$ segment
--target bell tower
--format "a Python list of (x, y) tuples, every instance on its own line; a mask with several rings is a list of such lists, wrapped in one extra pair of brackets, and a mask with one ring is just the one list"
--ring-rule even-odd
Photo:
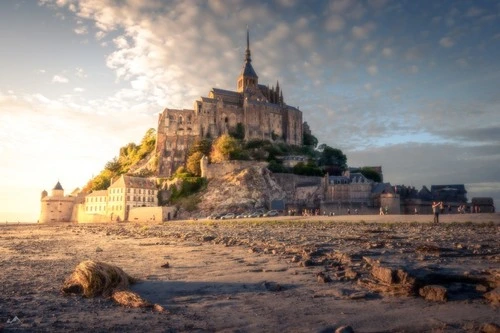
[(244, 92), (246, 88), (251, 87), (257, 87), (258, 83), (258, 77), (256, 73), (251, 64), (251, 54), (249, 44), (249, 31), (247, 25), (247, 47), (245, 53), (245, 61), (241, 72), (238, 78), (237, 83), (237, 92)]

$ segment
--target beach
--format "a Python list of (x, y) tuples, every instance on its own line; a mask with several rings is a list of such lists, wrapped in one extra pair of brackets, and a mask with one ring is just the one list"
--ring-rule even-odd
[[(370, 215), (287, 217), (224, 221), (214, 220), (178, 221), (149, 224), (127, 223), (99, 224), (5, 224), (0, 227), (0, 331), (8, 332), (253, 332), (333, 332), (343, 326), (350, 326), (354, 332), (478, 332), (500, 325), (499, 305), (484, 295), (492, 295), (500, 280), (500, 214), (442, 215), (439, 225), (432, 224), (432, 215)], [(61, 286), (77, 265), (86, 259), (115, 265), (140, 281), (130, 288), (145, 299), (163, 307), (165, 311), (159, 312), (146, 308), (126, 308), (105, 297), (86, 298), (62, 293)], [(445, 298), (425, 296), (422, 290), (427, 284), (445, 292)]]

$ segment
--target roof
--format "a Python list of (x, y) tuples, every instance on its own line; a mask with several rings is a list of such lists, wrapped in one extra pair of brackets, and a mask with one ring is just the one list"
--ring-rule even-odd
[(237, 91), (233, 91), (217, 88), (212, 88), (212, 91), (217, 95), (225, 95), (230, 96), (239, 97), (240, 93), (236, 92)]
[(205, 97), (201, 97), (202, 102), (208, 102), (213, 103), (217, 102), (217, 100), (213, 98)]
[(99, 191), (94, 191), (86, 196), (90, 197), (95, 197), (106, 196), (108, 195), (108, 191), (106, 190), (97, 190)]
[(52, 189), (55, 190), (63, 190), (63, 189), (59, 181), (58, 181), (54, 188)]
[(330, 184), (346, 184), (350, 183), (350, 181), (348, 177), (342, 176), (329, 176), (328, 179)]
[(390, 183), (378, 183), (373, 187), (372, 192), (372, 193), (376, 194), (387, 193), (394, 193), (394, 191)]
[(374, 182), (370, 179), (369, 179), (363, 175), (364, 174), (357, 172), (355, 172), (350, 174), (350, 181), (354, 183), (369, 183)]
[(137, 177), (125, 175), (121, 175), (121, 177), (111, 184), (110, 188), (133, 188), (152, 189), (156, 189), (156, 185), (155, 181), (152, 180), (147, 178)]
[(450, 185), (431, 185), (431, 192), (438, 191), (456, 191), (459, 193), (468, 193), (466, 192), (464, 184), (454, 184)]
[(258, 78), (258, 77), (255, 71), (252, 66), (250, 61), (246, 61), (243, 67), (241, 74), (242, 75), (246, 77), (251, 77)]
[(491, 197), (474, 197), (473, 199), (472, 197), (471, 203), (474, 205), (493, 205), (493, 198)]

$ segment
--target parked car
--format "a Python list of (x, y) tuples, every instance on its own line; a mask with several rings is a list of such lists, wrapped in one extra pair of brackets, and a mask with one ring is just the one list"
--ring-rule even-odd
[(242, 213), (236, 216), (237, 219), (241, 218), (245, 218), (250, 217), (248, 216), (252, 213), (250, 212), (246, 212)]
[(268, 217), (272, 217), (280, 215), (279, 214), (277, 210), (271, 210), (269, 211), (262, 216)]
[(235, 214), (233, 213), (227, 213), (227, 214), (222, 216), (221, 219), (233, 219), (235, 218)]
[(207, 218), (213, 220), (220, 219), (225, 215), (227, 214), (225, 213), (216, 213), (212, 214)]

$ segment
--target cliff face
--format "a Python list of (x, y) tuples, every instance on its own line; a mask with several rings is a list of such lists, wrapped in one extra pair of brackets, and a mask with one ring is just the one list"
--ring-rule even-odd
[(210, 179), (206, 189), (201, 196), (201, 201), (198, 206), (200, 212), (205, 214), (227, 212), (239, 213), (252, 210), (258, 208), (269, 208), (271, 201), (275, 199), (284, 199), (286, 195), (283, 190), (273, 178), (271, 173), (268, 169), (261, 166), (253, 166), (231, 172), (223, 176)]

